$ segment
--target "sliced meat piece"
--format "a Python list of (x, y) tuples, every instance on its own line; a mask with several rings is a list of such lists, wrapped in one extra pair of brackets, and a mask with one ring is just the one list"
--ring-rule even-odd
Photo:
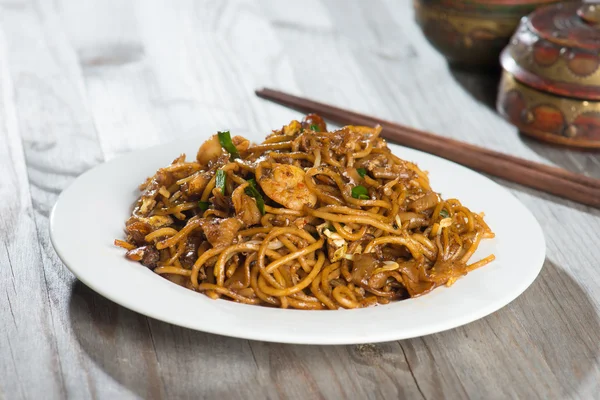
[(388, 165), (388, 161), (387, 157), (383, 154), (371, 154), (357, 161), (355, 165), (358, 168), (364, 168), (370, 171), (372, 171), (376, 168), (380, 167), (384, 167)]
[(255, 199), (245, 194), (245, 189), (243, 186), (239, 186), (232, 194), (233, 205), (236, 213), (237, 218), (241, 220), (245, 226), (251, 226), (259, 223), (261, 219), (261, 214)]
[(229, 214), (233, 207), (233, 203), (230, 196), (225, 196), (221, 191), (217, 189), (213, 189), (212, 193), (213, 195), (209, 200), (215, 209), (223, 211), (228, 214)]
[(400, 212), (398, 215), (403, 225), (408, 220), (408, 229), (412, 229), (423, 226), (427, 226), (429, 223), (429, 219), (425, 215), (412, 212)]
[(126, 253), (126, 258), (133, 261), (139, 261), (143, 265), (151, 269), (157, 268), (157, 264), (160, 259), (160, 252), (153, 246), (143, 246), (135, 249), (131, 250)]
[(160, 188), (163, 186), (168, 187), (172, 185), (174, 181), (172, 174), (161, 169), (160, 168), (145, 189), (140, 198), (138, 204), (138, 210), (141, 215), (146, 216), (150, 213), (156, 204), (156, 197)]
[(180, 257), (180, 261), (182, 265), (186, 268), (192, 268), (193, 264), (194, 264), (198, 257), (198, 250), (200, 246), (203, 241), (201, 237), (195, 236), (191, 237), (188, 237), (186, 243), (185, 249)]
[(157, 229), (173, 224), (173, 219), (169, 216), (165, 216), (155, 215), (157, 216), (145, 217), (139, 217), (133, 216), (127, 220), (125, 229), (135, 244), (140, 245), (145, 244), (145, 236)]
[(193, 200), (199, 199), (207, 185), (212, 177), (210, 173), (206, 171), (197, 171), (192, 179), (184, 183), (181, 187), (181, 191), (186, 199)]
[(202, 227), (204, 233), (209, 243), (215, 248), (231, 245), (233, 242), (239, 230), (243, 225), (239, 219), (235, 218), (222, 219), (216, 218), (208, 221)]
[(152, 228), (150, 224), (144, 221), (132, 217), (127, 221), (125, 230), (129, 235), (134, 243), (137, 245), (141, 245), (145, 244), (145, 236), (152, 232)]
[(376, 258), (375, 254), (369, 253), (364, 254), (356, 254), (353, 256), (352, 275), (352, 280), (354, 284), (359, 285), (364, 284), (364, 285), (368, 284), (368, 280), (371, 276), (375, 268), (381, 266), (382, 263)]
[(408, 209), (412, 211), (420, 212), (434, 207), (439, 203), (439, 197), (436, 193), (432, 192), (428, 192), (422, 196), (408, 203)]

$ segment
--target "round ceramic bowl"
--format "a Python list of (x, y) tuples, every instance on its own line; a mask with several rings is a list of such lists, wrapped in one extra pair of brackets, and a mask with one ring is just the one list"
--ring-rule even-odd
[(600, 149), (600, 101), (585, 100), (574, 98), (563, 97), (540, 91), (517, 81), (509, 72), (504, 70), (499, 88), (497, 108), (500, 113), (523, 133), (542, 140), (558, 144), (586, 148)]
[(492, 0), (488, 1), (478, 0), (414, 0), (415, 17), (429, 42), (448, 59), (449, 63), (464, 66), (486, 66), (495, 67), (499, 65), (498, 56), (509, 40), (516, 28), (521, 18), (540, 6), (556, 2), (556, 0)]

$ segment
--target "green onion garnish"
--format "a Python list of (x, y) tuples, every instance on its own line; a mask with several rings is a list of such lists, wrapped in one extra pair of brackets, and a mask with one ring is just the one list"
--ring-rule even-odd
[(256, 201), (256, 205), (263, 216), (265, 213), (264, 200), (262, 196), (258, 190), (257, 187), (256, 181), (254, 179), (250, 179), (247, 181), (250, 185), (245, 189), (245, 193), (249, 196), (253, 197)]
[(226, 172), (220, 169), (216, 171), (216, 180), (215, 187), (221, 190), (222, 193), (225, 194), (226, 176)]
[(311, 123), (310, 128), (313, 131), (320, 132), (320, 129), (318, 125), (316, 124), (312, 124)]
[(201, 211), (205, 211), (209, 208), (210, 204), (208, 201), (199, 201), (198, 203), (198, 207), (199, 207)]
[(232, 161), (237, 158), (240, 158), (240, 155), (237, 149), (233, 143), (229, 131), (219, 131), (218, 134), (219, 141), (221, 145), (226, 151), (230, 153), (230, 160)]
[(363, 178), (364, 178), (367, 173), (367, 170), (364, 168), (357, 168), (357, 171), (359, 175)]
[(440, 216), (443, 218), (448, 218), (449, 216), (449, 212), (444, 209), (443, 208), (440, 212)]
[(363, 186), (359, 185), (352, 188), (352, 197), (361, 200), (366, 200), (370, 199), (367, 188)]

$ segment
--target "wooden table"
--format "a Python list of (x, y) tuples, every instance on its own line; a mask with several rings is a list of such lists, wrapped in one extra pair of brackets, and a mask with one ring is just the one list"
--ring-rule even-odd
[(101, 297), (77, 281), (58, 259), (48, 238), (48, 215), (59, 193), (84, 171), (119, 154), (192, 135), (211, 133), (220, 128), (268, 131), (300, 115), (254, 97), (253, 89), (263, 86), (278, 88), (418, 127), (498, 150), (594, 176), (600, 176), (600, 156), (550, 147), (518, 136), (516, 130), (497, 116), (493, 106), (498, 74), (475, 74), (452, 69), (428, 44), (414, 23), (410, 1), (232, 1), (0, 0), (0, 273), (0, 399), (92, 398), (107, 399), (145, 398), (310, 399), (373, 398), (600, 398), (600, 213), (595, 210), (502, 181), (539, 219), (546, 233), (547, 256), (543, 271), (533, 285), (514, 302), (489, 317), (454, 330), (417, 339), (370, 345), (318, 347), (261, 343), (216, 336), (173, 326), (138, 315)]

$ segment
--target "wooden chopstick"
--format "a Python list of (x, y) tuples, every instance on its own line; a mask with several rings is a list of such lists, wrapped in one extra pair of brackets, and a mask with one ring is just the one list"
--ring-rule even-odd
[(314, 112), (335, 123), (359, 125), (379, 125), (383, 127), (382, 136), (388, 140), (450, 160), (482, 172), (584, 204), (600, 208), (600, 180), (573, 173), (563, 169), (534, 162), (434, 134), (336, 107), (271, 89), (256, 90), (258, 96), (306, 113)]

